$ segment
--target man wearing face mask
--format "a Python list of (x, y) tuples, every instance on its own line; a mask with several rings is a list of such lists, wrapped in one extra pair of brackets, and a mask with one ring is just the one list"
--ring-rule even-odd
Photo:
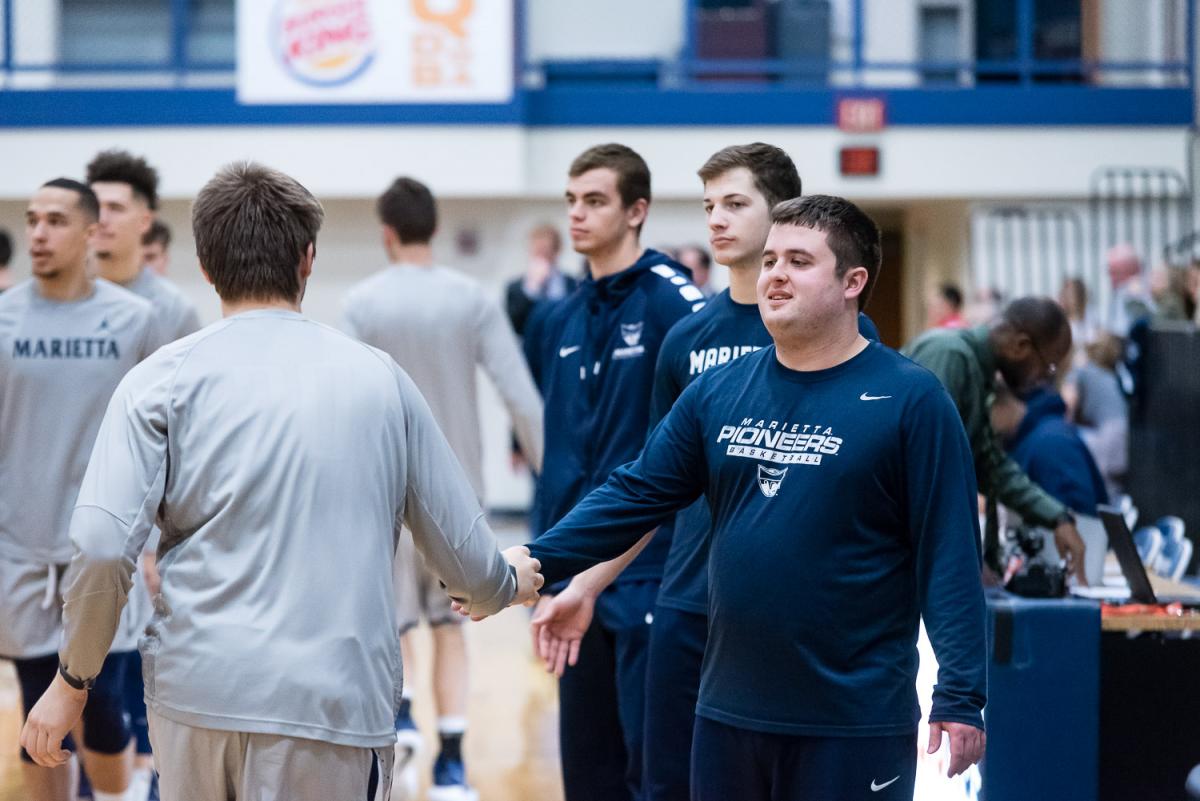
[(954, 400), (971, 443), (979, 491), (988, 498), (984, 548), (986, 563), (994, 570), (1000, 571), (997, 501), (1021, 515), (1026, 522), (1053, 529), (1057, 548), (1081, 585), (1087, 583), (1083, 573), (1085, 547), (1069, 509), (1034, 482), (1005, 453), (990, 423), (990, 409), (996, 393), (996, 372), (1016, 394), (1027, 393), (1040, 384), (1053, 379), (1072, 347), (1070, 324), (1060, 307), (1050, 298), (1027, 297), (1014, 300), (989, 324), (966, 330), (934, 330), (922, 335), (905, 347), (902, 353), (936, 374)]

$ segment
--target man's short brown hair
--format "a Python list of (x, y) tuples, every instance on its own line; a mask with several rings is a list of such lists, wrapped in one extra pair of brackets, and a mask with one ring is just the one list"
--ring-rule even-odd
[(192, 222), (198, 259), (224, 301), (244, 301), (298, 300), (301, 292), (299, 266), (310, 245), (314, 245), (324, 217), (322, 207), (309, 191), (294, 179), (280, 172), (252, 162), (239, 162), (224, 167), (202, 188), (193, 205)]
[(775, 146), (759, 142), (749, 144), (729, 146), (712, 155), (698, 171), (698, 176), (706, 183), (739, 167), (747, 169), (753, 175), (755, 186), (767, 201), (769, 209), (781, 202), (802, 195), (802, 183), (795, 164), (785, 151)]
[(839, 279), (851, 268), (861, 266), (867, 270), (867, 283), (858, 298), (859, 310), (864, 309), (876, 284), (882, 261), (880, 232), (874, 221), (853, 203), (843, 198), (824, 195), (812, 195), (806, 197), (790, 199), (776, 205), (772, 211), (772, 224), (777, 225), (788, 225), (813, 229), (825, 233), (827, 243), (836, 260), (835, 273)]
[(160, 219), (155, 218), (151, 226), (142, 237), (142, 243), (143, 247), (158, 243), (165, 249), (169, 247), (171, 242), (172, 236), (171, 231), (168, 225)]
[(437, 211), (435, 199), (427, 186), (414, 178), (401, 176), (397, 178), (377, 200), (376, 209), (381, 222), (393, 230), (403, 245), (430, 243), (437, 226)]
[(617, 190), (624, 208), (628, 208), (640, 199), (644, 199), (649, 203), (651, 199), (651, 175), (648, 166), (640, 155), (627, 146), (615, 142), (591, 147), (578, 156), (571, 164), (568, 173), (569, 177), (574, 178), (595, 169), (608, 168), (617, 175)]

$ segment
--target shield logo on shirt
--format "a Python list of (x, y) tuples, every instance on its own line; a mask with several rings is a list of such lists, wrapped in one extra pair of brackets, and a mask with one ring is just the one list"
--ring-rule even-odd
[(764, 496), (768, 498), (772, 498), (776, 496), (782, 481), (787, 473), (788, 468), (772, 468), (762, 465), (758, 465), (758, 481), (759, 487)]
[(628, 347), (633, 347), (639, 344), (644, 326), (644, 321), (632, 324), (622, 324), (620, 325), (621, 337)]

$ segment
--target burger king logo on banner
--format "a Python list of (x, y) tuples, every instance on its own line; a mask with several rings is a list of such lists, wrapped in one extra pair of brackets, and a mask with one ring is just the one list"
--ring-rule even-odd
[(369, 10), (370, 0), (278, 0), (272, 24), (273, 46), (288, 74), (305, 84), (324, 87), (343, 85), (352, 81), (368, 69), (375, 57), (375, 42)]

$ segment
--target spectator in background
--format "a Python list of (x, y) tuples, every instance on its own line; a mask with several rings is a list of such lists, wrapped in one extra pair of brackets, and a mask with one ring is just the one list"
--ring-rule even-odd
[(145, 266), (160, 276), (166, 276), (170, 262), (169, 248), (171, 241), (171, 230), (161, 219), (155, 218), (150, 228), (143, 236), (142, 241), (143, 255), (142, 259)]
[(974, 455), (979, 492), (988, 498), (984, 551), (985, 564), (1000, 573), (999, 521), (996, 506), (998, 502), (1021, 515), (1026, 523), (1054, 529), (1057, 549), (1082, 584), (1087, 584), (1083, 571), (1085, 547), (1070, 510), (1033, 481), (1004, 452), (991, 424), (989, 398), (998, 390), (997, 372), (1014, 392), (1027, 393), (1055, 379), (1059, 364), (1066, 360), (1071, 348), (1070, 326), (1060, 307), (1050, 299), (1028, 296), (1011, 302), (987, 325), (959, 331), (941, 330), (928, 331), (904, 347), (902, 353), (938, 376), (960, 412)]
[(1187, 275), (1185, 270), (1163, 264), (1151, 271), (1149, 280), (1150, 292), (1155, 308), (1154, 321), (1182, 321), (1190, 319)]
[(2, 292), (10, 287), (13, 283), (11, 272), (9, 266), (12, 255), (12, 245), (11, 238), (7, 231), (0, 229), (0, 292)]
[(1192, 311), (1192, 318), (1195, 323), (1200, 324), (1200, 262), (1193, 262), (1189, 267), (1187, 279), (1187, 288), (1190, 301), (1190, 307)]
[(1107, 265), (1112, 291), (1107, 327), (1110, 332), (1124, 339), (1128, 338), (1135, 323), (1153, 314), (1155, 309), (1154, 302), (1146, 285), (1141, 276), (1142, 270), (1141, 261), (1134, 247), (1126, 242), (1111, 247), (1106, 256)]
[(540, 302), (560, 300), (573, 292), (578, 285), (578, 279), (562, 272), (558, 264), (559, 254), (561, 250), (561, 236), (553, 224), (543, 223), (536, 226), (529, 234), (529, 259), (525, 274), (509, 283), (506, 289), (506, 310), (513, 328), (517, 335), (523, 337), (527, 322), (535, 306)]
[(1096, 339), (1099, 333), (1099, 326), (1096, 321), (1093, 309), (1089, 307), (1087, 286), (1080, 277), (1073, 277), (1065, 279), (1059, 293), (1058, 301), (1071, 324), (1073, 349), (1072, 365), (1078, 367), (1087, 362), (1085, 347)]
[(1095, 460), (1077, 430), (1066, 418), (1067, 407), (1062, 396), (1049, 387), (1039, 388), (1023, 400), (1006, 387), (1000, 386), (991, 413), (993, 427), (1002, 439), (1008, 454), (1027, 475), (1052, 496), (1079, 515), (1097, 516), (1096, 506), (1108, 502), (1108, 492)]
[(700, 245), (688, 244), (678, 249), (677, 256), (677, 261), (691, 271), (693, 284), (701, 291), (706, 298), (712, 297), (717, 293), (711, 284), (711, 268), (712, 260), (710, 255), (706, 249)]
[(1079, 426), (1082, 439), (1089, 449), (1111, 494), (1121, 494), (1128, 463), (1129, 406), (1115, 371), (1122, 354), (1122, 342), (1113, 335), (1101, 332), (1094, 342), (1081, 349), (1085, 357), (1084, 364), (1071, 371), (1064, 382), (1063, 394), (1069, 413), (1069, 418)]
[(936, 328), (957, 329), (966, 328), (967, 324), (962, 314), (963, 300), (963, 295), (958, 286), (952, 283), (942, 283), (928, 292), (926, 299), (926, 328)]

